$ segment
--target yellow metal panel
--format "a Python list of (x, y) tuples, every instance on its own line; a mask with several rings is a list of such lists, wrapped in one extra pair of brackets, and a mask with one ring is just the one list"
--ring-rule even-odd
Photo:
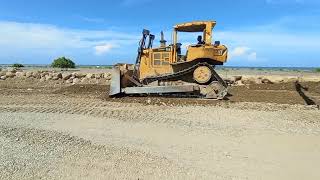
[(146, 65), (146, 63), (141, 63), (140, 68), (140, 75), (139, 79), (144, 79), (145, 77), (152, 76), (156, 76), (156, 75), (172, 73), (172, 67), (169, 62), (170, 62), (171, 55), (170, 57), (171, 51), (158, 52), (154, 52), (151, 50), (152, 51), (148, 51), (148, 56), (145, 55), (145, 52), (141, 59), (141, 62), (148, 62), (149, 66)]
[(189, 46), (188, 48), (187, 61), (192, 61), (198, 59), (212, 59), (223, 63), (226, 62), (227, 58), (227, 49), (226, 47), (222, 45), (215, 47), (212, 45), (210, 46), (203, 46), (195, 47)]
[(205, 30), (206, 28), (206, 27), (210, 26), (212, 30), (212, 28), (216, 25), (216, 22), (214, 21), (193, 21), (195, 22), (191, 22), (179, 24), (175, 26), (174, 27), (175, 30), (182, 32), (201, 32)]

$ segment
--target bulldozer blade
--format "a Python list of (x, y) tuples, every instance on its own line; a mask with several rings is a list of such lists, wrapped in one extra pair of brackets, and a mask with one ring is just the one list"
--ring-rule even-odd
[(199, 87), (198, 86), (190, 85), (181, 85), (177, 86), (152, 86), (134, 87), (130, 87), (124, 88), (122, 89), (125, 94), (153, 94), (172, 93), (182, 93), (199, 91)]
[(112, 77), (111, 81), (109, 94), (110, 96), (114, 96), (121, 93), (121, 73), (119, 67), (113, 67), (112, 72)]

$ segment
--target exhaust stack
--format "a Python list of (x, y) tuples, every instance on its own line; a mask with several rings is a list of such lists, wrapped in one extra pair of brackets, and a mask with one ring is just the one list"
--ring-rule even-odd
[(160, 43), (160, 47), (166, 47), (166, 42), (167, 42), (164, 38), (164, 34), (162, 30), (161, 32), (161, 38)]

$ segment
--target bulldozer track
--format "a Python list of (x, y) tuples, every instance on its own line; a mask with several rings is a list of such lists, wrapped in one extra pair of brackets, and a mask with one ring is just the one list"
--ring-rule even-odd
[(178, 72), (170, 74), (166, 74), (158, 76), (151, 76), (144, 79), (145, 82), (147, 82), (159, 80), (166, 80), (175, 78), (179, 77), (183, 75), (185, 75), (192, 72), (198, 67), (201, 66), (206, 66), (210, 67), (210, 69), (214, 71), (214, 69), (210, 64), (206, 63), (198, 63), (188, 68), (182, 70)]
[[(175, 73), (170, 74), (166, 74), (157, 76), (151, 76), (144, 79), (142, 83), (145, 84), (147, 84), (154, 81), (168, 80), (180, 77), (189, 73), (192, 73), (196, 68), (201, 66), (205, 66), (209, 67), (209, 70), (210, 68), (213, 75), (213, 76), (221, 86), (222, 87), (217, 94), (218, 94), (218, 99), (223, 99), (226, 94), (227, 94), (227, 90), (228, 86), (224, 80), (218, 75), (214, 69), (214, 66), (211, 65), (205, 62), (201, 62)], [(180, 94), (181, 97), (190, 97), (190, 95), (184, 95)]]

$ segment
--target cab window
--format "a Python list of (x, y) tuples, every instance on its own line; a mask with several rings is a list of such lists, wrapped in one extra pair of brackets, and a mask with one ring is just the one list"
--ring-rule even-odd
[(164, 65), (169, 65), (169, 61), (170, 53), (154, 53), (153, 56), (153, 65), (157, 66)]

